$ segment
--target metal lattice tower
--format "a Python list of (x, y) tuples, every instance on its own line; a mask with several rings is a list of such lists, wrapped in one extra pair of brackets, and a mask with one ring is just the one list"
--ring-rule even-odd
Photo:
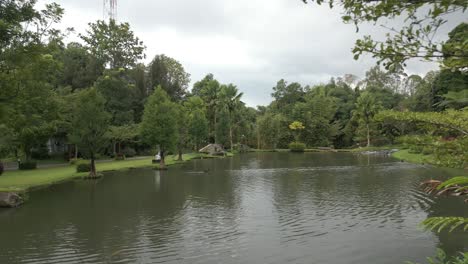
[(103, 0), (103, 7), (104, 19), (107, 20), (116, 20), (117, 18), (117, 0)]

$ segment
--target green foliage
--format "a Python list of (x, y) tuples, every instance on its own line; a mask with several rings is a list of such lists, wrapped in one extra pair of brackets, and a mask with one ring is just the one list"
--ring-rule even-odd
[(421, 223), (426, 229), (437, 232), (440, 232), (447, 228), (448, 228), (449, 232), (451, 232), (458, 228), (459, 228), (464, 231), (468, 231), (468, 218), (458, 217), (432, 217), (425, 220)]
[(74, 159), (70, 159), (69, 162), (70, 165), (76, 165), (84, 161), (82, 160), (84, 159), (78, 158), (72, 158)]
[(69, 135), (69, 138), (71, 142), (77, 145), (81, 152), (93, 160), (98, 152), (108, 144), (107, 132), (108, 134), (110, 115), (105, 110), (105, 98), (94, 88), (86, 90), (79, 93), (77, 97), (75, 108), (71, 121), (73, 129)]
[(91, 170), (91, 164), (88, 162), (81, 162), (76, 165), (76, 172), (79, 173), (90, 172)]
[(188, 114), (188, 123), (184, 124), (188, 126), (188, 131), (189, 139), (196, 151), (200, 147), (203, 142), (207, 139), (208, 135), (208, 121), (206, 117), (206, 108), (204, 103), (202, 99), (197, 96), (193, 96), (188, 99), (184, 104), (185, 110)]
[[(449, 40), (444, 43), (442, 47), (442, 52), (444, 56), (443, 65), (446, 68), (453, 70), (457, 70), (461, 71), (465, 70), (468, 66), (468, 42), (466, 41), (468, 38), (468, 23), (464, 22), (453, 29), (449, 34)], [(465, 2), (465, 9), (467, 6)]]
[(353, 117), (358, 123), (360, 128), (365, 131), (365, 137), (367, 141), (367, 147), (370, 147), (371, 143), (371, 132), (372, 126), (374, 122), (374, 116), (380, 111), (381, 107), (380, 102), (376, 101), (371, 92), (365, 90), (357, 99), (356, 104), (356, 108), (353, 112)]
[(292, 107), (295, 103), (304, 101), (304, 97), (305, 93), (304, 88), (298, 83), (294, 83), (288, 84), (285, 80), (281, 79), (282, 80), (278, 81), (275, 87), (273, 87), (273, 91), (272, 96), (275, 100), (275, 108), (280, 109), (285, 113), (288, 112), (292, 112)]
[(65, 87), (69, 86), (74, 91), (80, 89), (84, 89), (92, 86), (94, 83), (103, 72), (104, 68), (101, 62), (95, 57), (89, 53), (85, 47), (78, 43), (74, 42), (68, 44), (59, 57), (59, 59), (63, 67), (60, 77), (60, 83)]
[[(442, 57), (447, 61), (445, 66), (454, 69), (466, 68), (466, 31), (464, 25), (456, 28), (451, 34), (452, 43), (450, 40), (446, 43), (437, 40), (433, 37), (442, 25), (448, 21), (448, 14), (456, 12), (465, 12), (468, 6), (467, 0), (453, 0), (439, 1), (435, 0), (421, 1), (404, 0), (400, 1), (371, 1), (359, 2), (352, 0), (310, 0), (319, 4), (328, 3), (330, 7), (339, 6), (343, 9), (342, 21), (346, 23), (354, 23), (359, 31), (359, 25), (365, 23), (377, 23), (385, 19), (403, 18), (399, 28), (388, 28), (388, 33), (385, 40), (375, 40), (369, 35), (357, 40), (353, 50), (354, 58), (358, 59), (364, 53), (369, 53), (388, 69), (396, 69), (405, 65), (406, 61), (413, 58), (422, 58), (429, 61), (435, 61)], [(307, 0), (302, 1), (307, 3)]]
[(106, 74), (99, 78), (95, 84), (96, 88), (105, 99), (105, 110), (112, 115), (111, 120), (111, 124), (115, 126), (122, 126), (134, 123), (135, 114), (134, 114), (133, 105), (135, 101), (135, 89), (128, 83), (126, 71), (122, 70), (109, 70), (104, 73)]
[(35, 170), (37, 167), (37, 163), (36, 161), (28, 160), (30, 161), (20, 162), (18, 168), (20, 170)]
[(86, 35), (80, 35), (81, 39), (85, 42), (87, 47), (91, 54), (106, 65), (109, 65), (111, 69), (117, 69), (122, 68), (127, 69), (132, 66), (136, 65), (137, 61), (144, 58), (144, 53), (145, 47), (138, 37), (135, 36), (128, 23), (118, 23), (114, 20), (110, 20), (109, 22), (101, 21), (89, 24), (89, 29)]
[[(437, 249), (437, 252), (435, 257), (429, 257), (427, 258), (428, 264), (464, 264), (468, 263), (468, 253), (460, 253), (460, 255), (449, 258), (446, 254), (442, 249)], [(415, 263), (407, 261), (406, 264), (413, 264)]]
[(257, 126), (258, 140), (261, 145), (260, 147), (265, 147), (269, 148), (276, 149), (281, 139), (287, 135), (287, 126), (288, 128), (287, 119), (281, 114), (274, 114), (269, 112), (257, 118)]
[(376, 118), (378, 121), (382, 122), (394, 120), (401, 122), (423, 125), (427, 130), (432, 131), (451, 131), (458, 134), (463, 135), (468, 135), (468, 109), (456, 110), (450, 109), (444, 112), (429, 112), (425, 113), (415, 112), (402, 112), (389, 110), (380, 112)]
[(156, 55), (148, 67), (149, 69), (149, 74), (150, 88), (151, 90), (159, 86), (163, 88), (171, 99), (176, 100), (180, 100), (184, 97), (187, 92), (187, 89), (190, 82), (190, 74), (186, 73), (184, 68), (178, 61), (163, 54), (161, 55)]
[(149, 97), (145, 107), (143, 118), (140, 128), (140, 133), (143, 140), (145, 142), (151, 146), (155, 147), (159, 145), (161, 151), (166, 151), (174, 149), (178, 138), (177, 121), (177, 107), (170, 100), (166, 92), (161, 87), (157, 87), (153, 94)]
[(209, 136), (217, 143), (217, 138), (218, 133), (216, 131), (217, 127), (218, 115), (218, 111), (221, 104), (220, 98), (220, 94), (221, 90), (220, 83), (214, 78), (213, 74), (209, 74), (201, 80), (195, 83), (192, 90), (193, 95), (200, 97), (204, 102), (206, 106), (207, 112), (207, 117), (209, 121)]
[(293, 142), (289, 144), (289, 149), (293, 152), (304, 152), (304, 151), (306, 147), (307, 146), (303, 143), (299, 142)]

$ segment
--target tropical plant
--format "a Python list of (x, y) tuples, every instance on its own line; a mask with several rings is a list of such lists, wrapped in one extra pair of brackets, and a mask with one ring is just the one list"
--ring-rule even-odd
[(353, 112), (353, 118), (357, 119), (359, 124), (361, 124), (365, 127), (367, 143), (367, 147), (371, 147), (371, 126), (374, 121), (374, 116), (380, 111), (381, 107), (380, 103), (375, 100), (373, 96), (369, 91), (366, 91), (360, 95), (356, 102), (356, 108)]
[[(441, 249), (437, 249), (436, 256), (434, 257), (429, 257), (427, 258), (428, 264), (467, 264), (468, 262), (468, 252), (462, 253), (461, 253), (457, 256), (452, 257), (452, 258), (448, 257), (446, 253)], [(406, 262), (406, 264), (418, 264), (408, 261)]]

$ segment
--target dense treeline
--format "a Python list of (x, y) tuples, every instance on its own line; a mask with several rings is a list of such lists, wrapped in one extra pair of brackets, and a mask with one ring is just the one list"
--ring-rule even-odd
[[(312, 86), (281, 80), (273, 87), (273, 101), (269, 106), (249, 107), (241, 100), (243, 95), (234, 84), (222, 84), (210, 73), (190, 87), (190, 75), (178, 61), (165, 55), (156, 55), (147, 66), (140, 61), (145, 57), (145, 46), (126, 23), (99, 21), (90, 24), (88, 30), (80, 35), (81, 43), (66, 42), (66, 34), (50, 26), (60, 21), (64, 11), (57, 4), (49, 4), (43, 12), (34, 9), (35, 1), (16, 1), (8, 0), (1, 3), (0, 44), (0, 109), (1, 129), (0, 153), (3, 158), (24, 156), (26, 161), (48, 157), (52, 154), (64, 155), (68, 158), (82, 156), (92, 160), (105, 154), (118, 159), (139, 154), (154, 154), (157, 147), (163, 156), (168, 153), (180, 154), (185, 151), (197, 150), (208, 143), (218, 143), (230, 149), (245, 145), (255, 148), (288, 148), (291, 142), (301, 143), (308, 147), (327, 147), (344, 148), (362, 146), (393, 144), (402, 135), (428, 133), (423, 128), (402, 122), (393, 122), (386, 117), (374, 118), (383, 110), (422, 112), (440, 112), (449, 109), (461, 110), (468, 105), (468, 76), (464, 70), (447, 68), (428, 73), (424, 76), (408, 75), (401, 69), (386, 71), (377, 66), (370, 69), (363, 79), (350, 75), (331, 79), (328, 83)], [(466, 142), (466, 135), (450, 129), (429, 131), (432, 135)], [(467, 38), (468, 24), (462, 24), (450, 33), (452, 44)], [(293, 121), (300, 125), (292, 126)]]

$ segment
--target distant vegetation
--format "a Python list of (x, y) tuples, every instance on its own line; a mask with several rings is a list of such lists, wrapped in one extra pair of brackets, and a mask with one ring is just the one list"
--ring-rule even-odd
[[(42, 12), (35, 9), (35, 1), (18, 1), (6, 0), (0, 6), (2, 17), (0, 47), (0, 133), (0, 154), (3, 159), (20, 160), (24, 168), (34, 168), (36, 159), (46, 159), (53, 155), (65, 155), (67, 159), (81, 157), (92, 160), (106, 156), (124, 160), (127, 156), (161, 153), (163, 163), (166, 152), (180, 154), (197, 149), (209, 143), (218, 143), (229, 149), (234, 146), (245, 145), (258, 149), (292, 148), (297, 151), (318, 147), (351, 148), (401, 144), (411, 153), (420, 153), (431, 156), (436, 164), (455, 167), (466, 167), (468, 82), (464, 55), (453, 51), (466, 44), (468, 28), (466, 22), (453, 29), (446, 43), (440, 45), (442, 70), (430, 72), (423, 76), (405, 74), (403, 64), (393, 63), (385, 70), (377, 66), (370, 68), (363, 79), (348, 74), (317, 85), (305, 85), (280, 79), (272, 90), (273, 102), (267, 106), (249, 107), (242, 100), (243, 95), (234, 84), (222, 84), (210, 73), (189, 88), (190, 75), (178, 61), (165, 55), (156, 55), (148, 65), (142, 64), (146, 48), (127, 23), (112, 21), (97, 21), (79, 35), (82, 41), (65, 44), (67, 33), (54, 28), (65, 12), (58, 4), (49, 4)], [(352, 16), (343, 20), (360, 18)], [(91, 165), (91, 175), (96, 172)]]

